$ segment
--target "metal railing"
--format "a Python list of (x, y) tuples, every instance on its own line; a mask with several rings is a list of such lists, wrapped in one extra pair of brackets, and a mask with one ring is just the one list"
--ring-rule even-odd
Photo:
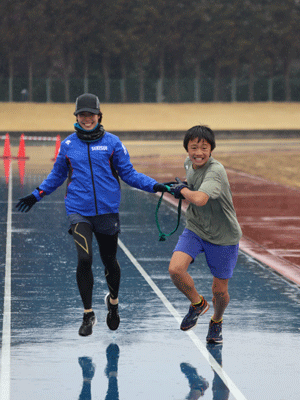
[(255, 78), (253, 85), (253, 94), (251, 98), (249, 81), (246, 77), (236, 78), (222, 78), (217, 84), (211, 77), (204, 77), (200, 79), (185, 78), (178, 80), (167, 78), (162, 81), (158, 79), (145, 79), (142, 86), (136, 78), (129, 78), (125, 81), (121, 79), (110, 79), (106, 86), (110, 89), (105, 91), (105, 83), (103, 79), (91, 78), (87, 80), (71, 78), (67, 84), (61, 79), (32, 78), (32, 93), (28, 93), (28, 79), (17, 77), (12, 79), (0, 78), (0, 102), (15, 101), (29, 101), (45, 103), (50, 102), (74, 102), (77, 96), (87, 91), (97, 94), (101, 102), (120, 103), (138, 103), (142, 101), (148, 103), (164, 102), (168, 103), (185, 102), (210, 102), (217, 101), (221, 102), (274, 101), (300, 101), (300, 77), (290, 77), (290, 94), (287, 98), (283, 76), (277, 76), (272, 79), (268, 78)]

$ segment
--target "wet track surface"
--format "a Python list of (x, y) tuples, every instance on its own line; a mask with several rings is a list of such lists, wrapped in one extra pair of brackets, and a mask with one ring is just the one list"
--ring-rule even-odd
[[(98, 320), (91, 337), (85, 338), (77, 336), (82, 316), (82, 307), (75, 280), (76, 254), (72, 237), (68, 234), (63, 199), (63, 187), (38, 204), (27, 214), (12, 213), (11, 304), (10, 372), (9, 383), (11, 400), (60, 399), (80, 400), (117, 399), (216, 399), (258, 399), (283, 400), (300, 398), (298, 379), (300, 366), (300, 321), (300, 293), (298, 289), (241, 251), (230, 287), (231, 301), (224, 317), (224, 344), (207, 349), (205, 342), (211, 310), (201, 318), (191, 335), (180, 331), (176, 313), (183, 318), (190, 304), (173, 285), (167, 272), (169, 260), (178, 237), (184, 226), (184, 216), (178, 231), (165, 242), (159, 242), (154, 213), (158, 198), (123, 185), (123, 196), (120, 216), (122, 232), (120, 236), (122, 247), (117, 252), (122, 271), (120, 302), (121, 325), (117, 332), (110, 332), (105, 323), (106, 313), (103, 299), (107, 291), (102, 264), (96, 250), (94, 260), (94, 307)], [(211, 289), (212, 277), (202, 256), (189, 268), (198, 289), (211, 302)], [(6, 248), (7, 190), (4, 178), (1, 182), (0, 241), (2, 250)], [(164, 232), (170, 232), (176, 224), (176, 209), (164, 202), (159, 210), (159, 219)], [(17, 177), (13, 181), (13, 208), (17, 198), (28, 193), (37, 186), (32, 177), (25, 178), (24, 187), (20, 187)], [(0, 276), (0, 310), (2, 327), (5, 266), (5, 251), (1, 251)], [(216, 367), (216, 362), (223, 362), (221, 371)], [(2, 348), (2, 368), (10, 366), (4, 365)], [(170, 303), (174, 312), (167, 307)], [(153, 282), (155, 290), (148, 283)], [(139, 267), (146, 275), (142, 276)]]

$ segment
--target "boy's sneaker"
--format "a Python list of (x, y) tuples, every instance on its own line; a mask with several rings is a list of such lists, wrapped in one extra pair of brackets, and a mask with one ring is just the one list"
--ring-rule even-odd
[(222, 330), (222, 322), (224, 321), (219, 322), (215, 322), (211, 320), (209, 324), (209, 328), (208, 333), (206, 339), (207, 343), (218, 344), (219, 344), (223, 343)]
[(195, 327), (198, 321), (199, 316), (200, 316), (207, 312), (210, 306), (209, 305), (205, 299), (203, 298), (202, 302), (200, 306), (196, 306), (192, 305), (190, 306), (188, 314), (183, 319), (181, 324), (180, 329), (186, 331)]
[(118, 311), (118, 304), (116, 305), (111, 304), (110, 301), (110, 294), (108, 293), (105, 298), (105, 303), (107, 307), (108, 311), (107, 317), (106, 320), (107, 326), (108, 326), (110, 330), (114, 330), (118, 329), (119, 323), (120, 323), (120, 319)]
[(96, 324), (97, 320), (95, 315), (93, 311), (92, 312), (86, 313), (84, 313), (83, 320), (82, 324), (79, 330), (79, 335), (82, 336), (88, 336), (92, 334), (92, 329), (95, 324)]

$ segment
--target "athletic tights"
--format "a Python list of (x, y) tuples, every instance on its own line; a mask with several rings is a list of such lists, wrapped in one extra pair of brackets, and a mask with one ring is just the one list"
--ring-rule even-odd
[(102, 234), (96, 232), (92, 232), (92, 227), (87, 223), (81, 222), (71, 226), (73, 238), (75, 242), (78, 256), (78, 262), (76, 276), (78, 286), (81, 298), (85, 309), (92, 309), (92, 296), (94, 280), (92, 270), (92, 263), (93, 259), (92, 250), (92, 243), (93, 233), (95, 235), (99, 248), (100, 256), (105, 269), (105, 275), (109, 291), (112, 299), (116, 299), (118, 296), (120, 281), (120, 267), (116, 257), (118, 242), (118, 233), (111, 235)]

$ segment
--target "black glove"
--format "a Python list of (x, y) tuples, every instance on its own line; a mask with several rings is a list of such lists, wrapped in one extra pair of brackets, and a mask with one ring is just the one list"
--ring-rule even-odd
[(18, 211), (24, 212), (28, 212), (37, 201), (36, 197), (32, 194), (29, 195), (22, 198), (20, 198), (18, 204), (17, 203), (16, 208), (18, 208)]
[(168, 187), (166, 187), (166, 185), (161, 183), (157, 183), (153, 186), (153, 190), (156, 192), (165, 192), (169, 191)]
[[(167, 186), (177, 185), (179, 183), (176, 181), (171, 181), (169, 182), (164, 182), (163, 184)], [(182, 183), (188, 186), (187, 181), (182, 181)], [(174, 178), (177, 179), (179, 178)]]
[(176, 183), (171, 185), (170, 190), (171, 194), (173, 194), (176, 199), (184, 199), (184, 197), (181, 193), (181, 190), (184, 188), (188, 188), (187, 184), (183, 182), (178, 178), (176, 176), (175, 181), (176, 179)]
[(163, 184), (167, 186), (170, 186), (176, 184), (178, 183), (175, 181), (171, 181), (169, 182), (164, 182)]

